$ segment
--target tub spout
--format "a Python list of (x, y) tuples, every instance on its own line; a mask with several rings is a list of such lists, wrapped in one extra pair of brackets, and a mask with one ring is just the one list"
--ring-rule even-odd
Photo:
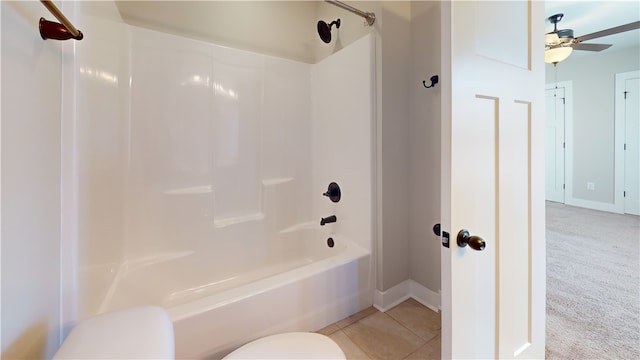
[(323, 218), (321, 218), (320, 225), (323, 226), (328, 223), (332, 223), (337, 221), (337, 219), (335, 215), (333, 215)]

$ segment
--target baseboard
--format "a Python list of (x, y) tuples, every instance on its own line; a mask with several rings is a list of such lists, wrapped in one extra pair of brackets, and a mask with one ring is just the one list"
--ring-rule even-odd
[(440, 310), (440, 294), (433, 291), (410, 279), (404, 281), (397, 285), (385, 291), (374, 290), (374, 302), (373, 306), (381, 312), (385, 312), (390, 309), (408, 299), (412, 298), (429, 308), (437, 312)]
[(397, 305), (406, 300), (410, 297), (411, 288), (410, 282), (413, 280), (406, 280), (385, 291), (380, 291), (376, 289), (374, 293), (374, 302), (373, 306), (383, 313), (390, 309)]
[(435, 292), (431, 290), (412, 280), (411, 281), (411, 297), (425, 306), (436, 312), (439, 312), (441, 308), (441, 300), (440, 292)]
[(620, 207), (615, 204), (581, 199), (577, 198), (567, 197), (565, 204), (567, 205), (579, 207), (608, 212), (617, 213), (622, 213)]

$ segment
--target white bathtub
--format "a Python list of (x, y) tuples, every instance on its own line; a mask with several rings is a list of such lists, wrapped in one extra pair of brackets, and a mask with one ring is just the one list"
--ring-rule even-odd
[(279, 239), (272, 241), (264, 258), (257, 260), (229, 259), (224, 264), (212, 263), (205, 252), (179, 252), (160, 255), (123, 264), (117, 274), (110, 289), (105, 297), (99, 313), (140, 305), (153, 304), (166, 307), (174, 322), (177, 358), (220, 358), (239, 346), (258, 337), (285, 331), (314, 331), (372, 305), (371, 253), (340, 235), (333, 235), (335, 247), (327, 246), (328, 234), (321, 230), (303, 228), (281, 234)]

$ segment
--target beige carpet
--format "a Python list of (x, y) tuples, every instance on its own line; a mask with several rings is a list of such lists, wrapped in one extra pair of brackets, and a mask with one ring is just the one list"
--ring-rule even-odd
[(546, 358), (551, 359), (640, 359), (640, 216), (613, 214), (547, 202), (547, 311)]

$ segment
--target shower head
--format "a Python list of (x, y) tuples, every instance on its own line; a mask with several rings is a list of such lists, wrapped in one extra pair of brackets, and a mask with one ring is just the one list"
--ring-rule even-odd
[(336, 28), (340, 28), (340, 19), (338, 19), (328, 24), (323, 20), (318, 21), (317, 26), (318, 33), (323, 42), (328, 43), (330, 43), (331, 39), (331, 28), (335, 23), (336, 27)]

